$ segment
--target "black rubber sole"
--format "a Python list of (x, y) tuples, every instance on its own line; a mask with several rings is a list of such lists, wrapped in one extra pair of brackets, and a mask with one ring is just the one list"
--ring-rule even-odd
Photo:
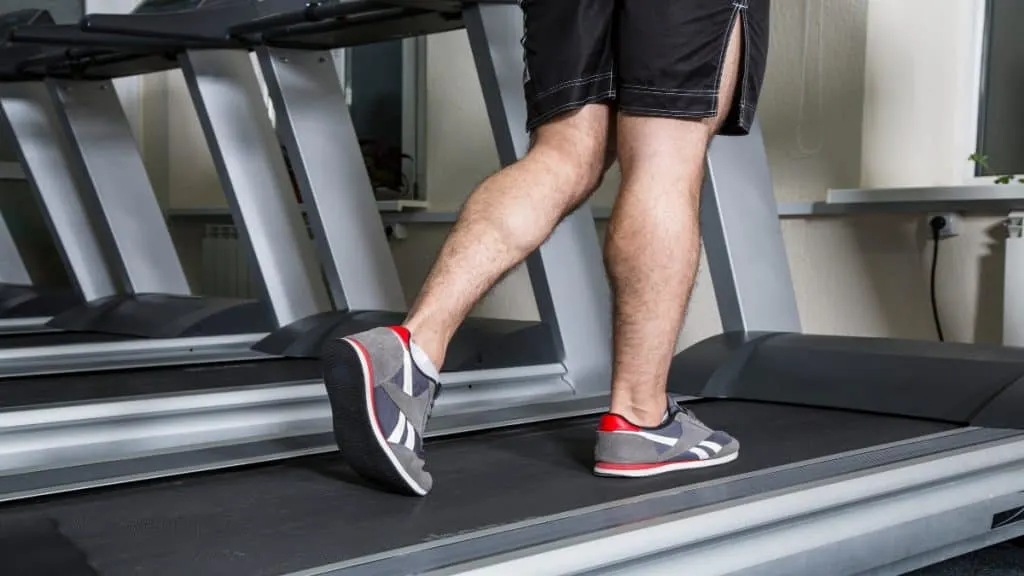
[(377, 417), (367, 409), (372, 401), (373, 382), (369, 381), (371, 375), (365, 374), (360, 356), (352, 344), (344, 340), (334, 340), (325, 345), (322, 356), (326, 389), (332, 412), (332, 422), (335, 440), (343, 457), (356, 473), (396, 493), (413, 496), (423, 496), (403, 476), (389, 451), (380, 445)]

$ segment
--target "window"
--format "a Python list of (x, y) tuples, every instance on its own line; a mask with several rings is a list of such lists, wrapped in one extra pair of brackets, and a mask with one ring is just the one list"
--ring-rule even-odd
[(1024, 74), (1024, 3), (1020, 0), (986, 0), (980, 71), (980, 86), (976, 150), (988, 160), (975, 166), (975, 177), (991, 177), (1013, 174), (1024, 175)]

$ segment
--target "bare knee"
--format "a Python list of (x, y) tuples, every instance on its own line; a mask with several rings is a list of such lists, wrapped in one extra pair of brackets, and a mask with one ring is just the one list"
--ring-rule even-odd
[(526, 159), (544, 168), (557, 182), (555, 187), (562, 199), (566, 213), (588, 198), (600, 183), (607, 168), (609, 109), (604, 105), (590, 105), (540, 127), (535, 134), (535, 139)]

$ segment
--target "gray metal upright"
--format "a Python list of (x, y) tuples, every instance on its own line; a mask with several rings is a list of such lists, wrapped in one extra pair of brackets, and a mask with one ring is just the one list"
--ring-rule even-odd
[[(581, 395), (608, 394), (611, 376), (611, 299), (604, 268), (599, 238), (588, 202), (562, 221), (549, 239), (526, 261), (541, 319), (553, 327), (571, 385)], [(521, 8), (515, 4), (468, 4), (463, 14), (501, 164), (510, 165), (526, 154), (529, 146), (523, 85), (524, 64), (520, 40), (523, 31)]]
[(0, 284), (15, 285), (30, 285), (32, 281), (31, 277), (8, 226), (2, 214), (0, 214)]
[(80, 194), (84, 177), (70, 160), (68, 151), (62, 143), (56, 112), (43, 83), (9, 83), (0, 85), (0, 108), (14, 135), (19, 156), (29, 181), (40, 199), (45, 219), (57, 241), (58, 250), (71, 273), (72, 280), (86, 302), (120, 293), (118, 280), (103, 249), (103, 245), (89, 216), (89, 209)]
[(707, 170), (702, 196), (701, 219), (702, 234), (722, 324), (724, 331), (764, 331), (801, 332), (801, 326), (791, 274), (781, 230), (768, 162), (759, 123), (755, 121), (749, 135), (740, 137), (718, 137), (714, 139), (707, 155)]
[(395, 264), (384, 234), (371, 183), (345, 96), (343, 84), (329, 52), (263, 48), (258, 49), (258, 56), (276, 114), (279, 133), (288, 149), (297, 181), (305, 203), (312, 208), (307, 214), (335, 305), (339, 309), (392, 311), (401, 313), (407, 307)]
[(78, 166), (89, 189), (83, 191), (83, 199), (92, 203), (96, 221), (106, 223), (97, 229), (110, 247), (111, 262), (120, 267), (125, 287), (132, 293), (160, 293), (170, 295), (189, 295), (191, 291), (168, 228), (120, 101), (111, 81), (63, 81), (50, 79), (46, 84), (55, 103), (55, 110), (72, 159)]
[(224, 191), (242, 241), (246, 245), (279, 325), (286, 325), (301, 319), (330, 309), (330, 303), (298, 204), (294, 197), (283, 156), (271, 123), (250, 56), (245, 50), (186, 51), (181, 57), (182, 70), (191, 94)]

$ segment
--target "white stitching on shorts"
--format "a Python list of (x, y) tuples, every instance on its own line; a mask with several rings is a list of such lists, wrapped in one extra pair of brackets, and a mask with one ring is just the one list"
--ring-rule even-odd
[(545, 122), (549, 119), (561, 113), (586, 103), (610, 98), (615, 96), (614, 89), (604, 92), (589, 96), (563, 104), (553, 109), (548, 111), (532, 120), (532, 124), (536, 126)]
[(715, 95), (715, 90), (682, 90), (651, 87), (634, 84), (620, 84), (621, 88), (653, 93), (689, 95)]
[(714, 117), (716, 114), (714, 110), (686, 111), (661, 109), (657, 108), (641, 106), (620, 106), (620, 110), (627, 112), (634, 111), (643, 111), (656, 113), (674, 117), (696, 117), (705, 118)]
[(563, 82), (560, 83), (535, 95), (535, 98), (540, 99), (551, 95), (563, 89), (571, 87), (578, 86), (598, 81), (605, 78), (612, 78), (613, 74), (610, 72), (587, 77)]

